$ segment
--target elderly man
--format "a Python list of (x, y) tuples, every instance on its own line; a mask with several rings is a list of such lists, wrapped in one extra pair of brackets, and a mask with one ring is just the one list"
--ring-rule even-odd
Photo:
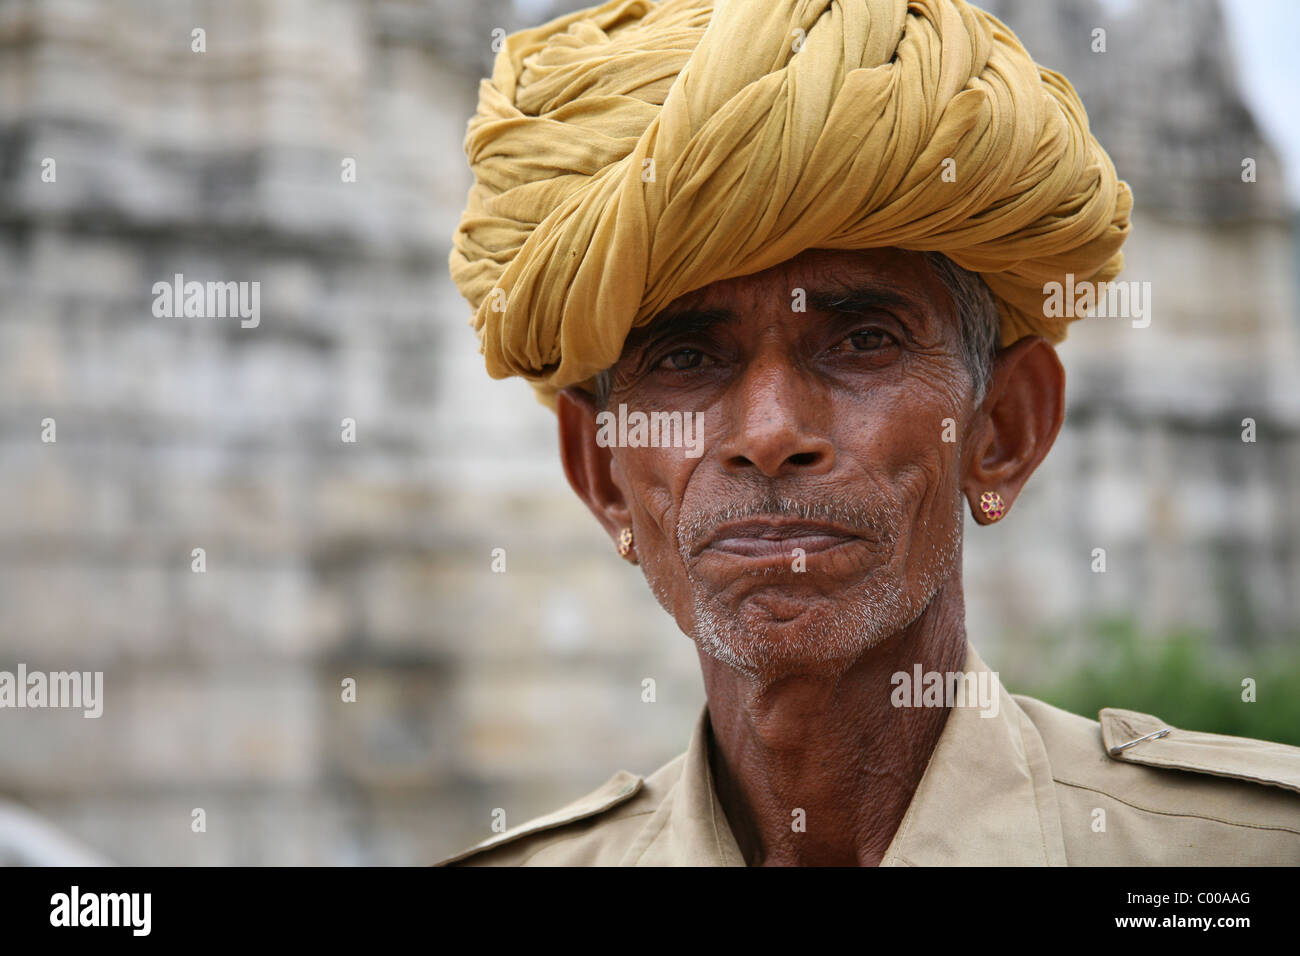
[(1064, 374), (1055, 350), (1069, 321), (1043, 303), (1048, 282), (1104, 283), (1119, 273), (1131, 202), (1067, 81), (1035, 64), (1003, 24), (958, 0), (717, 0), (617, 0), (506, 38), (465, 144), (477, 178), (450, 258), (454, 278), (471, 303), (490, 374), (527, 376), (556, 415), (567, 479), (698, 650), (708, 699), (685, 753), (645, 779), (622, 771), (593, 794), (445, 861), (465, 865), (775, 865), (1300, 863), (1300, 749), (1172, 728), (1151, 715), (1104, 709), (1099, 723), (1005, 691), (966, 639), (961, 571), (964, 508), (983, 526), (1000, 521), (1052, 445), (1064, 417)]

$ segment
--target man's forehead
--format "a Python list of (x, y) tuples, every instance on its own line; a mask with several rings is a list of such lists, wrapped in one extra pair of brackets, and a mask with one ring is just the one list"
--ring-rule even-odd
[(769, 295), (775, 290), (791, 295), (795, 289), (856, 289), (871, 285), (906, 295), (927, 298), (932, 289), (933, 276), (921, 254), (892, 248), (858, 250), (809, 249), (790, 259), (757, 273), (720, 280), (680, 296), (666, 307), (661, 314), (675, 311), (678, 306)]

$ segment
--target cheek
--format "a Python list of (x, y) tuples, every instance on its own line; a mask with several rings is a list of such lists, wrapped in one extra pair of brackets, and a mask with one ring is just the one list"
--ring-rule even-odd
[(685, 632), (690, 633), (692, 609), (691, 594), (685, 567), (678, 551), (676, 527), (692, 475), (700, 460), (685, 457), (680, 449), (624, 448), (615, 453), (624, 479), (620, 482), (626, 496), (634, 528), (638, 561), (643, 575), (660, 606), (675, 618)]
[(910, 551), (947, 538), (951, 532), (951, 515), (960, 484), (960, 446), (965, 410), (954, 406), (947, 389), (920, 387), (914, 379), (906, 395), (875, 402), (858, 440), (858, 451), (865, 468), (891, 489), (912, 540), (906, 543)]
[(655, 558), (665, 551), (675, 552), (675, 526), (684, 490), (695, 462), (685, 459), (678, 449), (628, 449), (617, 451), (616, 464), (622, 479), (619, 483), (624, 492), (633, 523), (638, 552), (644, 565), (647, 558)]
[(851, 430), (841, 435), (843, 443), (858, 450), (869, 463), (877, 463), (882, 471), (891, 472), (905, 471), (912, 467), (921, 467), (934, 474), (955, 466), (967, 411), (962, 404), (956, 404), (948, 391), (912, 380), (906, 389), (884, 394), (874, 393), (844, 420), (852, 422)]
[(936, 405), (923, 410), (910, 424), (905, 449), (906, 460), (900, 463), (907, 484), (906, 499), (908, 504), (910, 569), (918, 573), (929, 573), (955, 546), (955, 539), (960, 533), (960, 437), (963, 422), (949, 407)]

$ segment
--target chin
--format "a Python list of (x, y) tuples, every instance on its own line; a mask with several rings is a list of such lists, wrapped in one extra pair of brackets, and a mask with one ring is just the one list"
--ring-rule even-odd
[(693, 639), (704, 653), (749, 675), (810, 672), (826, 669), (842, 669), (911, 623), (920, 612), (909, 607), (912, 603), (898, 587), (881, 588), (878, 584), (867, 594), (856, 599), (824, 599), (812, 602), (776, 594), (754, 594), (744, 599), (738, 608), (721, 609), (706, 597), (696, 600)]

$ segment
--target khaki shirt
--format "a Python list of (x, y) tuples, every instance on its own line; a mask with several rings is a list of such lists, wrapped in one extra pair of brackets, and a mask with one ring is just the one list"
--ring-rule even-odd
[[(1105, 708), (1096, 722), (1006, 690), (992, 677), (999, 699), (997, 714), (983, 717), (977, 706), (953, 706), (914, 797), (881, 863), (886, 866), (981, 865), (1300, 865), (1300, 748), (1256, 740), (1176, 729), (1113, 753), (1110, 749), (1167, 728), (1157, 717), (1131, 711)], [(646, 778), (621, 770), (597, 790), (559, 810), (506, 831), (438, 864), (472, 866), (741, 866), (746, 865), (714, 790), (708, 757), (708, 706), (699, 715), (687, 751)], [(969, 644), (966, 672), (989, 670)]]

